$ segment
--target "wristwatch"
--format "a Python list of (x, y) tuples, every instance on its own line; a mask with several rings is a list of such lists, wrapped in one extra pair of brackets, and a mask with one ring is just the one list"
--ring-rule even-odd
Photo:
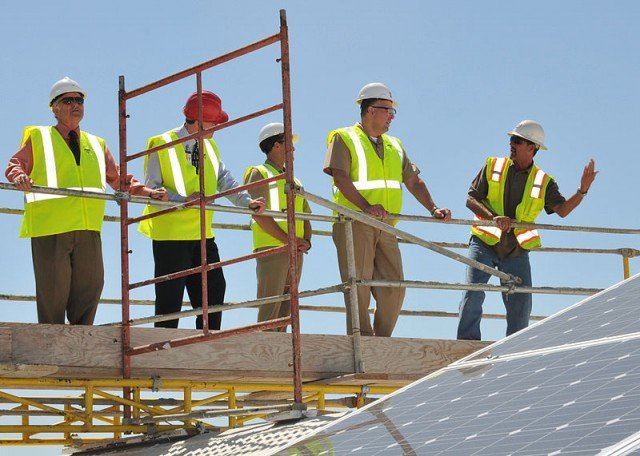
[(588, 191), (588, 190), (584, 192), (581, 191), (580, 187), (578, 187), (577, 192), (583, 196), (587, 195)]

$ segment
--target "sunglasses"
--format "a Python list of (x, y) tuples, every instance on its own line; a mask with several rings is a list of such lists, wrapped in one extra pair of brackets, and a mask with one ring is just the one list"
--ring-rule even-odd
[(524, 143), (525, 144), (533, 144), (532, 142), (525, 139), (521, 137), (517, 136), (511, 136), (510, 139), (510, 143), (513, 144), (519, 145)]
[(83, 105), (84, 103), (84, 98), (82, 97), (64, 97), (59, 100), (59, 102), (66, 105), (70, 105), (74, 103), (78, 104), (79, 105)]
[(386, 110), (388, 114), (396, 115), (397, 111), (396, 109), (392, 107), (382, 106), (370, 106), (373, 108)]

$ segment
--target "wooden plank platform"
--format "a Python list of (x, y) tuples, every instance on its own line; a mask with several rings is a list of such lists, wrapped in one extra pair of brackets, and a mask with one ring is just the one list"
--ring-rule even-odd
[[(395, 386), (407, 384), (454, 361), (486, 346), (488, 342), (425, 339), (362, 337), (362, 343), (365, 374), (353, 374), (352, 344), (349, 336), (302, 334), (302, 356), (303, 378), (305, 382), (321, 381), (349, 385), (371, 384)], [(121, 333), (118, 327), (51, 325), (12, 323), (0, 323), (0, 377), (41, 377), (86, 379), (121, 377)], [(132, 377), (141, 378), (153, 377), (228, 382), (254, 382), (283, 383), (291, 380), (292, 366), (291, 334), (264, 332), (243, 335), (135, 356), (132, 360)], [(132, 328), (132, 344), (137, 346), (201, 333), (195, 330), (154, 328)]]

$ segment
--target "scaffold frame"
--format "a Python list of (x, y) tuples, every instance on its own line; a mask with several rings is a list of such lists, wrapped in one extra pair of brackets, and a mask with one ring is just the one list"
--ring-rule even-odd
[[(122, 315), (122, 356), (123, 378), (131, 378), (131, 357), (163, 349), (218, 339), (248, 332), (292, 326), (293, 376), (295, 407), (304, 409), (301, 390), (300, 333), (298, 291), (297, 256), (295, 230), (288, 230), (288, 243), (283, 247), (271, 249), (216, 263), (208, 263), (206, 249), (207, 234), (206, 217), (207, 204), (218, 198), (280, 179), (286, 180), (287, 216), (288, 226), (295, 226), (295, 207), (294, 203), (296, 191), (294, 176), (291, 107), (290, 66), (288, 29), (285, 10), (280, 10), (280, 28), (278, 33), (246, 46), (130, 91), (125, 90), (125, 76), (119, 76), (118, 108), (120, 154), (120, 192), (127, 192), (128, 162), (191, 139), (198, 140), (198, 154), (199, 197), (197, 201), (188, 201), (142, 217), (129, 218), (128, 199), (123, 197), (120, 206)], [(208, 303), (207, 274), (209, 270), (238, 262), (282, 252), (288, 251), (290, 281), (289, 292), (291, 307), (291, 316), (225, 331), (210, 332), (208, 325)], [(282, 110), (283, 116), (285, 143), (285, 174), (207, 196), (205, 192), (204, 152), (204, 137), (210, 133), (277, 110)], [(205, 129), (203, 123), (202, 72), (275, 43), (280, 43), (280, 57), (276, 60), (280, 63), (282, 90), (282, 102), (272, 106), (232, 120)], [(132, 347), (130, 331), (130, 289), (158, 283), (198, 273), (201, 277), (202, 323), (202, 335), (168, 341), (147, 346)], [(129, 226), (142, 220), (160, 216), (197, 205), (200, 218), (200, 266), (132, 284), (129, 277), (129, 247), (128, 232)], [(167, 144), (128, 155), (127, 150), (127, 103), (138, 96), (195, 75), (198, 110), (198, 132)], [(130, 408), (125, 405), (124, 414), (126, 419), (130, 419)], [(125, 398), (130, 397), (130, 390), (126, 386), (123, 392)]]

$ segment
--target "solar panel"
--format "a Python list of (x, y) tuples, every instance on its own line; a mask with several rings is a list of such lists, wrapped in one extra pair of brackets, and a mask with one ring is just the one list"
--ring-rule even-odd
[(476, 353), (478, 357), (486, 356), (489, 351), (493, 356), (551, 347), (564, 344), (577, 343), (601, 338), (617, 336), (640, 330), (640, 312), (636, 312), (640, 303), (640, 280), (638, 276), (634, 276), (578, 303), (522, 331), (500, 341)]
[(317, 455), (435, 454), (470, 455), (522, 454), (526, 455), (593, 454), (624, 444), (633, 449), (640, 441), (640, 338), (637, 307), (640, 303), (640, 278), (636, 276), (541, 323), (485, 350), (484, 357), (470, 358), (450, 366), (370, 405), (330, 424), (309, 437), (282, 447), (270, 454), (304, 454), (311, 448), (326, 448)]

